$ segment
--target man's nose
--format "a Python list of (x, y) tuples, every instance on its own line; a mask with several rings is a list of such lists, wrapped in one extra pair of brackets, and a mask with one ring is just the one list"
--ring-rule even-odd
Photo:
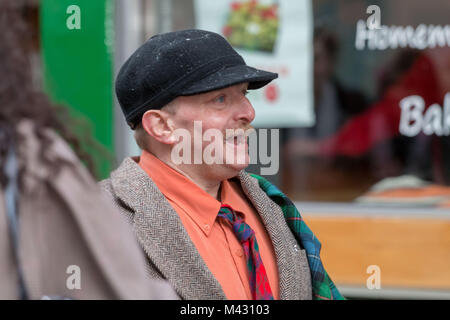
[(243, 101), (239, 104), (236, 117), (237, 117), (237, 120), (247, 124), (252, 122), (254, 120), (255, 116), (255, 111), (252, 105), (249, 100), (245, 97), (243, 97)]

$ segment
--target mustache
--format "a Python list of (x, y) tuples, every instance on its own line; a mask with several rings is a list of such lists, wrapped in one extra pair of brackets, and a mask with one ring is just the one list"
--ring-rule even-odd
[(239, 141), (244, 141), (241, 139), (247, 139), (249, 135), (255, 132), (255, 128), (251, 125), (247, 124), (236, 128), (232, 128), (226, 129), (223, 132), (223, 136), (225, 141), (226, 141), (233, 138), (238, 138)]
[(227, 134), (227, 132), (242, 132), (242, 131), (246, 134), (253, 132), (256, 129), (251, 125), (249, 124), (238, 127), (234, 128), (230, 128), (224, 129), (222, 133), (223, 133), (225, 137)]

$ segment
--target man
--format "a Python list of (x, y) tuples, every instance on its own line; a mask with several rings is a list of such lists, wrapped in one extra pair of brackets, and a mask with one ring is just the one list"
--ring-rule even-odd
[[(250, 176), (243, 170), (249, 163), (246, 139), (242, 132), (250, 127), (255, 111), (246, 96), (247, 89), (259, 89), (276, 78), (276, 74), (249, 67), (224, 38), (215, 33), (199, 30), (186, 30), (153, 36), (141, 46), (122, 67), (116, 81), (116, 92), (127, 122), (135, 131), (136, 140), (142, 151), (141, 157), (128, 158), (101, 185), (134, 226), (137, 237), (148, 257), (148, 270), (151, 277), (167, 279), (182, 299), (308, 299), (320, 295), (314, 287), (318, 280), (309, 265), (307, 254), (286, 222), (283, 209), (274, 202), (260, 185), (264, 181)], [(216, 134), (209, 144), (201, 133), (208, 130)], [(340, 297), (330, 280), (326, 289), (334, 291), (328, 298)], [(211, 144), (214, 139), (214, 151), (209, 153)], [(214, 161), (207, 160), (205, 154), (211, 156)], [(323, 269), (322, 279), (328, 279)], [(188, 147), (179, 149), (181, 143)]]

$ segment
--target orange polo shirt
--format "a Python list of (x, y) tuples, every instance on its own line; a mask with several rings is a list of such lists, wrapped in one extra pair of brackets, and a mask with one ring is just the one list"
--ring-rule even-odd
[[(167, 165), (150, 153), (143, 151), (139, 164), (155, 183), (179, 216), (186, 230), (204, 261), (221, 286), (228, 299), (242, 300), (252, 299), (245, 256), (241, 245), (231, 228), (231, 224), (223, 219), (216, 219), (221, 206), (221, 202), (215, 199), (191, 180)], [(259, 247), (262, 261), (266, 270), (270, 286), (275, 299), (279, 299), (279, 281), (275, 255), (271, 240), (258, 214), (241, 189), (239, 181), (231, 179), (222, 182), (221, 195), (222, 203), (227, 204), (244, 215), (245, 222), (254, 230)]]

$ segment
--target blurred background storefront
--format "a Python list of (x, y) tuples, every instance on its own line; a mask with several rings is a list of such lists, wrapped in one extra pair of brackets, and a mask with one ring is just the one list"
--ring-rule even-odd
[[(279, 128), (279, 170), (266, 178), (276, 183), (293, 200), (322, 243), (325, 266), (345, 296), (364, 298), (450, 298), (450, 24), (448, 18), (449, 0), (377, 0), (251, 1), (150, 0), (30, 0), (29, 19), (34, 22), (36, 36), (31, 49), (35, 54), (36, 84), (45, 88), (55, 101), (68, 106), (79, 123), (78, 134), (92, 136), (100, 147), (91, 151), (96, 158), (99, 178), (104, 178), (124, 157), (140, 153), (114, 96), (113, 79), (126, 58), (149, 37), (157, 33), (200, 27), (223, 33), (249, 63), (278, 72), (281, 78), (260, 93), (249, 95), (256, 111), (264, 116), (256, 119), (258, 129)], [(371, 4), (380, 8), (380, 24), (373, 27), (369, 22), (377, 16), (366, 11)], [(249, 170), (259, 173), (260, 164), (254, 164)]]

